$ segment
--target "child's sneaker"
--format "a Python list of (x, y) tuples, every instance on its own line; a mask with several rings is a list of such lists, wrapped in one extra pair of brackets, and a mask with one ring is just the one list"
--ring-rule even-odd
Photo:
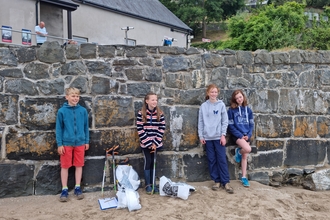
[(145, 187), (146, 191), (147, 194), (151, 194), (152, 190), (152, 189), (151, 185), (148, 185)]
[(80, 187), (76, 187), (74, 191), (74, 195), (77, 196), (78, 201), (79, 200), (84, 198), (84, 195), (83, 195), (81, 190)]
[(68, 198), (68, 189), (63, 189), (60, 196), (60, 201), (63, 202), (67, 202)]
[(249, 187), (250, 185), (248, 179), (246, 177), (242, 177), (241, 181), (244, 187)]
[(241, 158), (242, 156), (239, 151), (240, 151), (240, 148), (236, 148), (235, 151), (235, 157), (234, 158), (237, 163), (240, 163), (241, 162)]

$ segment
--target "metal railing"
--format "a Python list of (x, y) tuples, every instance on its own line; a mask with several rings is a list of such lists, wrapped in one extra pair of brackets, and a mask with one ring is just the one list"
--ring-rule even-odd
[[(32, 36), (36, 36), (37, 34), (35, 33), (24, 31), (12, 29), (11, 29), (0, 27), (2, 36), (1, 41), (0, 43), (5, 44), (23, 46), (27, 46), (36, 45), (36, 43), (34, 44), (32, 44)], [(75, 39), (64, 38), (56, 36), (48, 35), (47, 36), (47, 41), (57, 41), (61, 44), (63, 44), (72, 40), (78, 43), (78, 44), (85, 43), (86, 43), (86, 41), (82, 41)], [(21, 44), (15, 43), (13, 43), (13, 34), (11, 33), (20, 33), (21, 35), (21, 39), (23, 38), (23, 34), (27, 34), (27, 36), (30, 35), (29, 37), (30, 37), (26, 43), (22, 42), (24, 41), (22, 40)], [(4, 31), (6, 32), (10, 32), (10, 38), (11, 42), (9, 42), (3, 41), (4, 35)], [(50, 39), (52, 40), (49, 40)]]

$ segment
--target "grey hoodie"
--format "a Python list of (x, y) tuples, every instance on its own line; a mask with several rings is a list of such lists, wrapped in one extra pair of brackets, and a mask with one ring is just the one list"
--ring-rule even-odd
[(228, 117), (226, 107), (222, 100), (218, 100), (214, 103), (213, 103), (208, 100), (201, 105), (201, 106), (199, 110), (198, 127), (198, 135), (200, 139), (209, 140), (218, 140), (220, 139), (222, 135), (226, 135), (228, 123)]

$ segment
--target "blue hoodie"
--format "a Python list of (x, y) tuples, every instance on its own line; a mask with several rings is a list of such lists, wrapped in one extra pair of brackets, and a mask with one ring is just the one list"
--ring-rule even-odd
[(229, 108), (228, 113), (228, 121), (229, 119), (228, 129), (231, 134), (237, 138), (241, 138), (246, 135), (249, 139), (251, 138), (254, 127), (253, 113), (251, 109), (248, 107), (239, 106), (236, 108)]
[(199, 110), (198, 125), (198, 134), (201, 141), (201, 139), (208, 140), (220, 140), (221, 136), (226, 134), (228, 123), (228, 118), (225, 104), (220, 100), (218, 100), (214, 103), (213, 103), (208, 100), (201, 105), (201, 106)]
[(56, 121), (56, 140), (58, 147), (63, 146), (80, 146), (85, 144), (89, 144), (89, 133), (88, 114), (86, 109), (78, 104), (75, 106), (71, 106), (67, 104), (69, 103), (65, 103), (58, 111)]

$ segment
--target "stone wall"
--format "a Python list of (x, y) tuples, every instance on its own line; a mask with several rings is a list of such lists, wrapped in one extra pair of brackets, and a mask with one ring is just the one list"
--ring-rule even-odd
[[(84, 190), (97, 190), (101, 186), (106, 149), (116, 145), (120, 145), (120, 153), (116, 160), (129, 158), (132, 166), (143, 179), (143, 159), (140, 151), (135, 124), (136, 113), (141, 107), (144, 95), (150, 90), (159, 94), (159, 103), (165, 114), (167, 124), (164, 139), (164, 148), (157, 157), (157, 175), (185, 181), (201, 181), (210, 180), (205, 152), (198, 139), (197, 130), (197, 121), (199, 105), (204, 101), (206, 85), (211, 82), (216, 83), (221, 89), (220, 97), (228, 106), (231, 93), (239, 87), (245, 90), (255, 117), (255, 130), (253, 140), (253, 152), (249, 157), (248, 173), (251, 180), (255, 180), (265, 184), (295, 182), (301, 183), (300, 177), (308, 175), (328, 166), (329, 136), (330, 119), (328, 115), (330, 95), (330, 51), (305, 51), (269, 52), (260, 50), (255, 52), (239, 51), (207, 51), (191, 48), (138, 46), (134, 47), (89, 44), (69, 45), (64, 49), (56, 42), (47, 42), (40, 47), (15, 47), (0, 45), (0, 97), (1, 101), (0, 122), (1, 135), (0, 188), (0, 197), (48, 194), (55, 194), (61, 191), (59, 158), (56, 145), (54, 129), (57, 111), (64, 102), (64, 89), (71, 86), (79, 88), (82, 92), (80, 104), (87, 108), (89, 115), (91, 143), (86, 155), (86, 162), (83, 173), (83, 182)], [(229, 140), (227, 155), (231, 179), (238, 179), (240, 175), (240, 167), (233, 161), (232, 154), (235, 147)], [(69, 187), (74, 185), (74, 169), (70, 170)], [(107, 169), (106, 185), (109, 187), (112, 173)]]

